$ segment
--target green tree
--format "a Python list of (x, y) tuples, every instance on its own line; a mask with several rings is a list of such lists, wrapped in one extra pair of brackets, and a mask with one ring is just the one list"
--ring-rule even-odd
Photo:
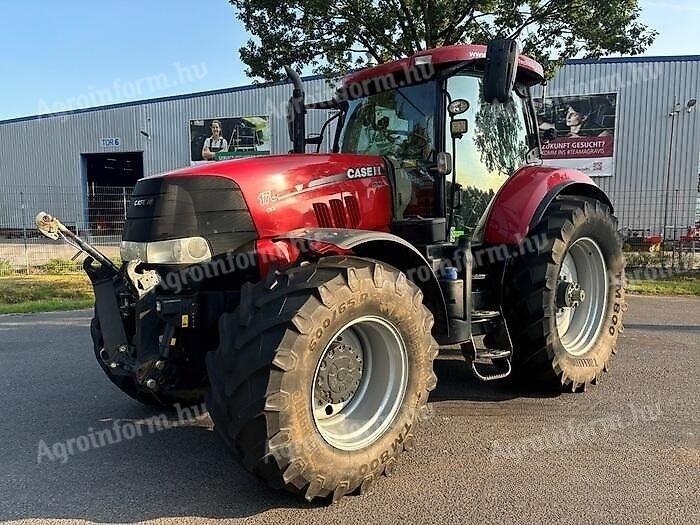
[(280, 79), (283, 64), (293, 65), (298, 69), (306, 67), (331, 76), (336, 76), (348, 70), (403, 57), (420, 50), (458, 43), (484, 43), (495, 37), (518, 37), (522, 51), (543, 63), (550, 75), (566, 58), (577, 56), (596, 57), (612, 53), (639, 54), (653, 42), (656, 32), (640, 22), (638, 0), (425, 0), (230, 0), (238, 17), (253, 36), (239, 51), (249, 75), (267, 80)]

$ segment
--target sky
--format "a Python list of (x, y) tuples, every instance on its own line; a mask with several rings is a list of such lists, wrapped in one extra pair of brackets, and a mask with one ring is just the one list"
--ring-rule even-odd
[[(0, 85), (0, 120), (37, 114), (237, 86), (250, 83), (237, 49), (249, 38), (242, 24), (235, 19), (233, 7), (225, 0), (114, 0), (110, 2), (78, 0), (60, 2), (44, 0), (28, 2), (0, 0), (0, 69), (3, 73)], [(660, 35), (644, 55), (669, 55), (700, 54), (700, 40), (696, 34), (700, 25), (700, 7), (696, 0), (641, 0), (643, 21), (656, 29)]]

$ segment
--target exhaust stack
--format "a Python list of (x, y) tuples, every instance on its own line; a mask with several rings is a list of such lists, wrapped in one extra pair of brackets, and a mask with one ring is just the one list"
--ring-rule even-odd
[(289, 136), (293, 144), (293, 153), (305, 153), (306, 141), (305, 118), (306, 109), (305, 104), (305, 94), (303, 88), (303, 84), (297, 72), (288, 66), (285, 66), (285, 70), (294, 87), (292, 96), (289, 100), (287, 113)]

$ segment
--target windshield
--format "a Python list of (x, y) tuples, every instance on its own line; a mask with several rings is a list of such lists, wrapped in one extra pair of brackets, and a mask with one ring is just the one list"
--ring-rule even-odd
[(435, 149), (435, 122), (437, 93), (434, 81), (379, 93), (363, 98), (349, 101), (345, 121), (340, 137), (340, 151), (344, 153), (353, 153), (379, 155), (395, 158), (399, 160), (424, 161), (432, 160)]

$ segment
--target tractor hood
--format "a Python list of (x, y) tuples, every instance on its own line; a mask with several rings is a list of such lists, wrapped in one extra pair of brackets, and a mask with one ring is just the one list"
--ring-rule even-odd
[(388, 231), (391, 214), (391, 193), (384, 160), (377, 156), (346, 154), (293, 154), (291, 155), (263, 156), (207, 163), (143, 179), (137, 183), (125, 227), (124, 240), (147, 241), (170, 239), (199, 235), (211, 241), (213, 254), (235, 248), (244, 240), (273, 238), (293, 230), (308, 227), (352, 228)]

